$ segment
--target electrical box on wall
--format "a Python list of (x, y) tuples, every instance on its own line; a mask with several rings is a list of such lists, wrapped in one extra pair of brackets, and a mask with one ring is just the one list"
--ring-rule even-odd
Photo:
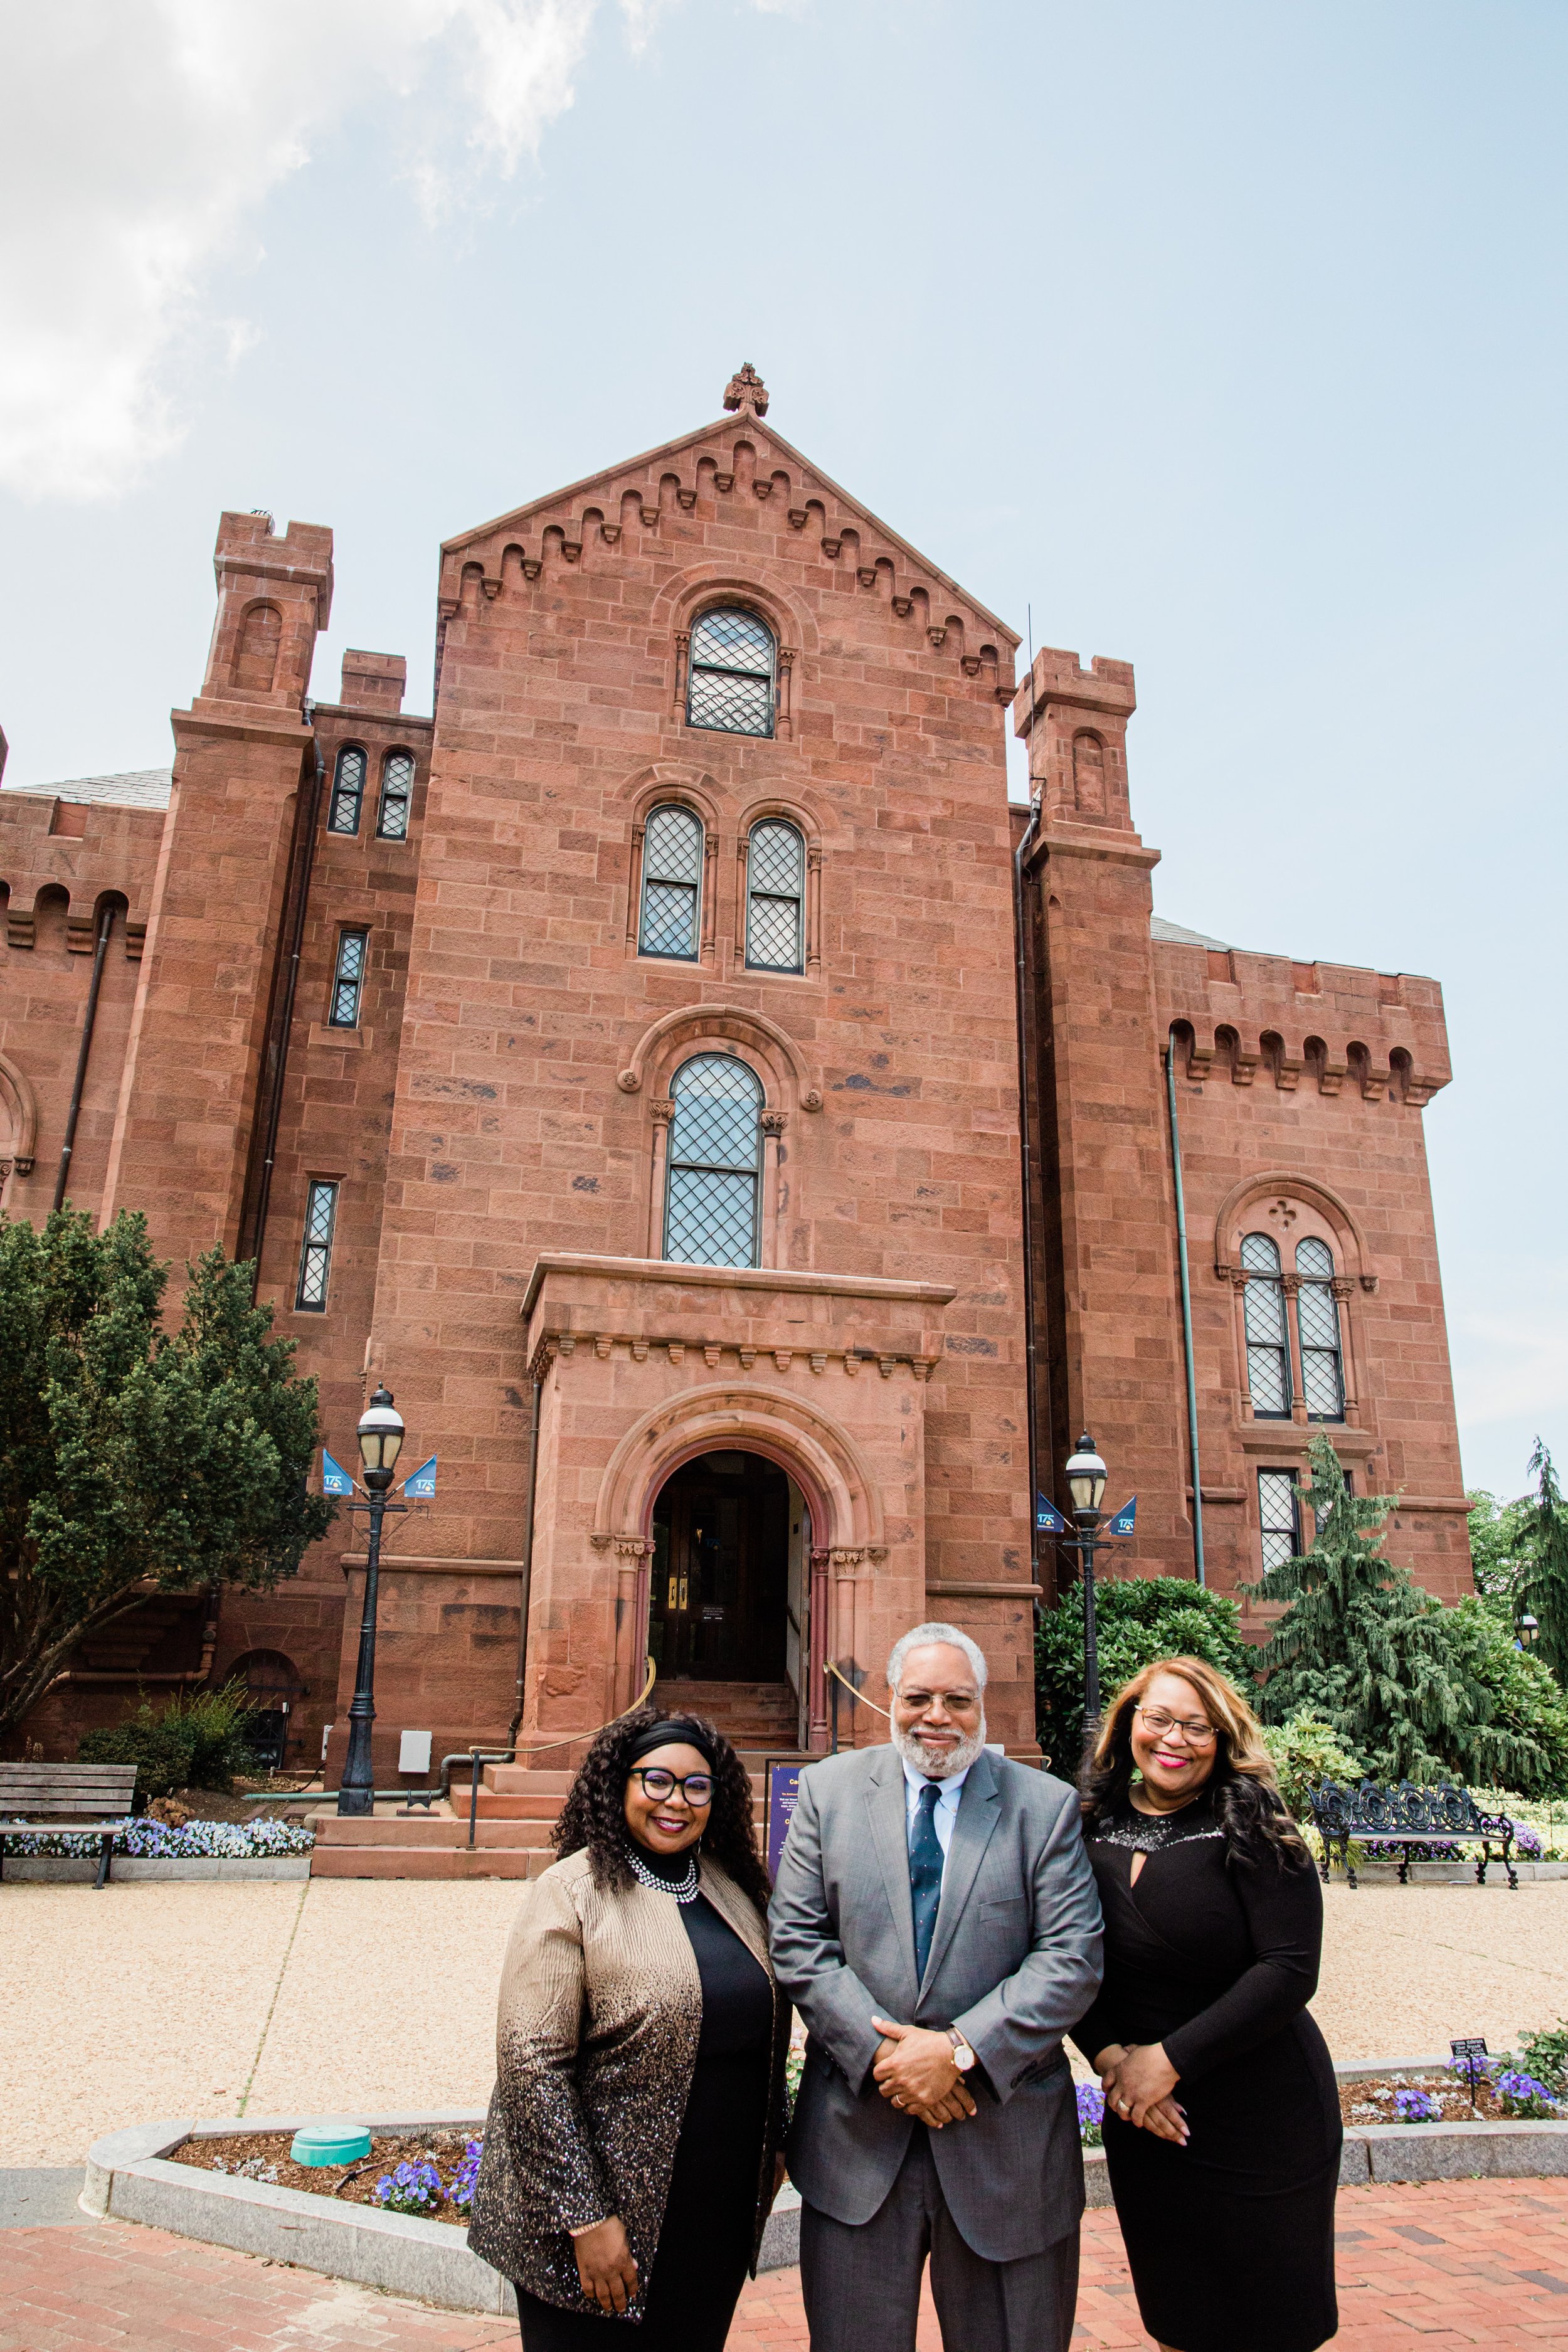
[(432, 1741), (432, 1734), (428, 1731), (404, 1730), (400, 1737), (398, 1769), (400, 1773), (427, 1773), (430, 1768)]

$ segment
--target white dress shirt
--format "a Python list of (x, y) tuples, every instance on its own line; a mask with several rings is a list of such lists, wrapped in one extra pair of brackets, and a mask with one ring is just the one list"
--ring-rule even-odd
[(948, 1854), (961, 1792), (969, 1767), (934, 1781), (904, 1758), (903, 1768), (906, 1782), (906, 1837), (911, 1840), (921, 1790), (928, 1785), (934, 1785), (940, 1790), (934, 1809), (934, 1824), (944, 1864)]

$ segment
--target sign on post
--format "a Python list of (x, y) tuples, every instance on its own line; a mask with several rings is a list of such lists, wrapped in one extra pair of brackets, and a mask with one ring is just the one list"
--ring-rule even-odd
[(433, 1498), (436, 1492), (437, 1456), (433, 1454), (426, 1462), (412, 1472), (405, 1482), (403, 1492), (407, 1498)]
[(353, 1479), (324, 1448), (322, 1454), (322, 1493), (326, 1496), (352, 1496), (355, 1490)]
[(796, 1804), (801, 1768), (799, 1763), (771, 1762), (767, 1764), (766, 1844), (767, 1864), (770, 1877), (775, 1877), (784, 1842)]
[(1036, 1524), (1037, 1531), (1056, 1536), (1064, 1536), (1069, 1533), (1066, 1520), (1043, 1493), (1037, 1491), (1036, 1500)]
[(1137, 1497), (1135, 1494), (1120, 1510), (1113, 1514), (1107, 1532), (1113, 1538), (1130, 1538), (1134, 1535)]
[(1450, 2040), (1451, 2057), (1456, 2070), (1462, 2070), (1468, 2077), (1471, 2103), (1474, 2107), (1478, 2083), (1487, 2071), (1488, 2045), (1484, 2037), (1467, 2037)]

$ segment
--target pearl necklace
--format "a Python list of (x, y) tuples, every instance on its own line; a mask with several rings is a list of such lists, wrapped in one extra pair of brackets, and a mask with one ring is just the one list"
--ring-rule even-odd
[(636, 1852), (628, 1847), (626, 1857), (635, 1876), (645, 1888), (671, 1894), (679, 1904), (686, 1905), (695, 1900), (699, 1892), (699, 1870), (697, 1851), (693, 1849), (686, 1874), (679, 1882), (673, 1882), (648, 1869), (641, 1861)]

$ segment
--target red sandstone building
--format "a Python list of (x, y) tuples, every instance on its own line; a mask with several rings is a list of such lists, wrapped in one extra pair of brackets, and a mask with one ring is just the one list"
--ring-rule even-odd
[[(8, 1212), (38, 1221), (54, 1199), (95, 962), (102, 964), (66, 1189), (99, 1219), (136, 1207), (176, 1265), (216, 1242), (260, 1263), (260, 1289), (321, 1385), (324, 1439), (345, 1457), (367, 1388), (385, 1380), (409, 1423), (409, 1463), (439, 1454), (438, 1500), (396, 1524), (382, 1589), (375, 1773), (395, 1778), (400, 1732), (428, 1729), (436, 1753), (503, 1739), (520, 1707), (524, 1747), (597, 1725), (637, 1695), (646, 1662), (760, 1746), (822, 1748), (830, 1735), (829, 1659), (869, 1682), (900, 1629), (933, 1613), (970, 1627), (991, 1658), (993, 1737), (1032, 1742), (1031, 1604), (1057, 1567), (1030, 1554), (1030, 1360), (1039, 1486), (1053, 1495), (1078, 1429), (1090, 1427), (1140, 1517), (1122, 1572), (1193, 1574), (1195, 1552), (1186, 1373), (1192, 1366), (1207, 1580), (1228, 1591), (1295, 1541), (1295, 1488), (1313, 1431), (1327, 1429), (1359, 1483), (1401, 1495), (1390, 1550), (1445, 1596), (1468, 1580), (1468, 1538), (1420, 1108), (1449, 1074), (1436, 982), (1240, 950), (1157, 920), (1129, 797), (1130, 666), (1047, 650), (1019, 682), (1015, 633), (770, 429), (765, 392), (744, 370), (719, 422), (453, 539), (442, 549), (433, 718), (405, 714), (403, 657), (348, 653), (337, 702), (308, 700), (313, 650), (333, 597), (331, 532), (229, 512), (218, 530), (216, 622), (201, 692), (173, 714), (174, 769), (0, 793), (0, 1161)], [(146, 1689), (237, 1673), (288, 1725), (289, 1764), (341, 1759), (360, 1601), (359, 1538), (345, 1521), (273, 1595), (153, 1601), (83, 1649), (30, 1727), (53, 1751)], [(1164, 1054), (1172, 1037), (1189, 1244), (1191, 1317), (1184, 1319)], [(1036, 813), (1008, 807), (1006, 727), (1027, 738)], [(1026, 1284), (1019, 1074), (1029, 1143)]]

